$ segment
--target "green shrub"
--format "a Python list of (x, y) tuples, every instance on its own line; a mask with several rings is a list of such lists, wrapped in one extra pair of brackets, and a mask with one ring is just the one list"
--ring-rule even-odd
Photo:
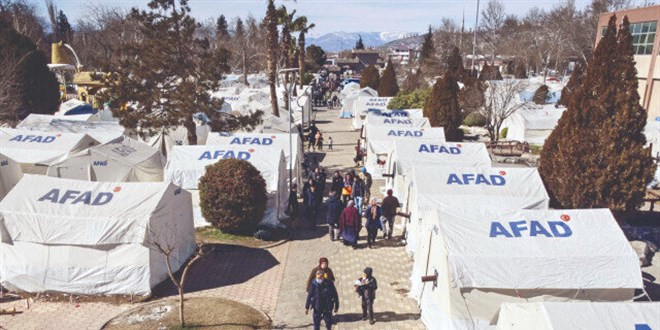
[(487, 124), (487, 120), (484, 116), (477, 112), (474, 112), (469, 114), (465, 117), (463, 121), (463, 125), (471, 127), (475, 126), (482, 127), (486, 125)]
[(500, 134), (500, 139), (506, 139), (508, 132), (508, 127), (505, 127), (501, 129)]
[(428, 99), (432, 89), (430, 86), (429, 88), (419, 89), (413, 91), (409, 93), (400, 92), (389, 102), (388, 107), (390, 109), (416, 109), (423, 108)]
[(549, 97), (549, 89), (547, 85), (541, 85), (535, 92), (533, 96), (533, 102), (537, 104), (542, 105), (546, 104), (547, 101)]
[(204, 218), (214, 226), (223, 232), (240, 235), (252, 235), (255, 231), (264, 214), (267, 200), (266, 184), (261, 174), (253, 165), (246, 161), (233, 159), (223, 159), (214, 164), (207, 166), (206, 171), (200, 180), (199, 186), (200, 198), (200, 205)]
[(312, 81), (314, 79), (314, 75), (311, 73), (306, 72), (306, 73), (303, 74), (302, 79), (302, 84), (305, 85), (309, 85)]

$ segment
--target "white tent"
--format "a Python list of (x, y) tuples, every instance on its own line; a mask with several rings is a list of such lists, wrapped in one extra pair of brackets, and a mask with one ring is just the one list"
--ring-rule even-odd
[[(340, 113), (340, 118), (351, 118), (353, 114), (354, 103), (356, 102), (359, 97), (378, 97), (377, 91), (369, 87), (364, 88), (356, 90), (353, 88), (346, 86), (350, 89), (348, 89), (345, 94), (343, 90), (341, 94), (340, 92), (340, 99), (342, 106)], [(341, 96), (346, 95), (342, 98)]]
[(352, 124), (354, 129), (361, 129), (363, 125), (363, 121), (365, 118), (368, 112), (379, 111), (387, 111), (387, 106), (393, 97), (380, 97), (362, 96), (358, 96), (356, 100), (354, 101), (352, 111)]
[(0, 153), (0, 200), (2, 200), (9, 192), (19, 182), (23, 175), (20, 165), (12, 159)]
[(77, 133), (57, 133), (5, 128), (0, 128), (0, 153), (9, 157), (22, 164), (49, 164), (63, 159), (90, 147), (100, 143), (87, 134)]
[[(367, 156), (364, 161), (365, 166), (375, 179), (381, 179), (383, 174), (386, 170), (385, 165), (388, 155), (392, 152), (394, 140), (427, 139), (444, 142), (445, 138), (444, 129), (440, 127), (416, 128), (383, 126), (379, 125), (375, 126), (369, 125), (364, 128), (366, 134), (365, 143), (367, 150)], [(379, 165), (379, 161), (384, 165)]]
[(554, 105), (547, 105), (538, 109), (522, 109), (516, 112), (505, 120), (502, 125), (502, 129), (507, 128), (506, 140), (525, 142), (536, 145), (543, 145), (545, 141), (553, 131), (566, 108), (555, 108)]
[[(252, 148), (256, 150), (263, 149), (273, 149), (282, 151), (285, 155), (286, 169), (293, 171), (293, 182), (298, 184), (299, 188), (302, 189), (302, 178), (303, 146), (297, 131), (290, 137), (293, 144), (292, 149), (289, 142), (289, 134), (277, 133), (211, 133), (206, 141), (206, 145), (219, 145), (242, 146)], [(291, 159), (291, 150), (293, 153), (293, 159)], [(282, 173), (288, 177), (288, 170), (286, 174)]]
[(166, 161), (164, 156), (157, 150), (139, 141), (124, 136), (113, 141), (89, 148), (56, 163), (50, 164), (47, 174), (49, 176), (71, 179), (93, 181), (116, 182), (163, 182), (163, 171)]
[(206, 166), (227, 158), (234, 158), (248, 161), (259, 170), (266, 182), (268, 201), (262, 223), (269, 226), (280, 226), (279, 219), (285, 218), (284, 212), (288, 202), (288, 195), (285, 156), (281, 150), (264, 148), (260, 149), (242, 145), (207, 145), (203, 146), (177, 146), (172, 149), (165, 168), (165, 181), (171, 181), (175, 184), (193, 193), (193, 209), (196, 228), (210, 225), (203, 219), (199, 205), (198, 184), (200, 178), (204, 175)]
[(402, 110), (378, 110), (368, 111), (362, 126), (373, 125), (400, 126), (410, 126), (420, 128), (418, 127), (430, 126), (427, 118), (423, 117), (423, 109), (404, 109)]
[(640, 302), (634, 303), (624, 302), (536, 302), (534, 303), (507, 303), (501, 305), (497, 321), (497, 330), (521, 330), (525, 329), (546, 330), (580, 329), (585, 330), (620, 329), (643, 330), (660, 329), (660, 302)]
[[(479, 208), (507, 211), (526, 209), (535, 209), (544, 210), (549, 208), (549, 198), (537, 169), (533, 168), (462, 167), (456, 166), (448, 167), (421, 165), (415, 165), (412, 169), (409, 190), (403, 203), (402, 211), (410, 214), (406, 228), (406, 249), (409, 253), (417, 255), (419, 249), (424, 250), (428, 248), (420, 239), (429, 228), (424, 224), (427, 213), (436, 209), (447, 210), (463, 210), (468, 211), (478, 205)], [(413, 279), (421, 272), (421, 260), (416, 260), (413, 269)], [(416, 294), (420, 287), (412, 286), (411, 293)]]
[[(423, 240), (428, 242), (428, 250), (416, 257), (424, 263), (422, 275), (437, 275), (436, 282), (423, 282), (421, 290), (421, 319), (429, 329), (489, 329), (502, 303), (516, 303), (546, 301), (632, 301), (635, 289), (643, 288), (642, 278), (638, 258), (609, 210), (605, 209), (573, 210), (527, 210), (503, 212), (473, 208), (470, 213), (462, 209), (442, 210), (431, 213)], [(419, 283), (422, 278), (412, 278)]]
[(647, 144), (652, 144), (652, 157), (660, 157), (660, 120), (657, 120), (653, 122), (648, 122), (646, 126), (644, 132), (647, 140)]
[(187, 130), (184, 126), (179, 126), (173, 129), (165, 130), (162, 132), (153, 136), (146, 138), (139, 138), (140, 141), (145, 143), (150, 146), (158, 150), (167, 157), (169, 153), (174, 146), (188, 145), (188, 137)]
[(386, 162), (387, 173), (393, 177), (387, 177), (386, 186), (394, 190), (394, 195), (401, 200), (405, 199), (403, 194), (407, 189), (406, 176), (412, 173), (410, 169), (412, 164), (432, 164), (440, 166), (449, 166), (458, 165), (466, 167), (486, 166), (490, 166), (491, 160), (484, 143), (458, 143), (427, 140), (423, 141), (417, 140), (397, 140), (394, 141), (392, 150)]
[(18, 129), (31, 130), (45, 132), (72, 133), (85, 133), (101, 143), (109, 142), (125, 134), (125, 128), (115, 122), (90, 121), (72, 120), (68, 119), (71, 116), (59, 117), (48, 115), (31, 114), (16, 126)]
[(154, 248), (155, 244), (175, 248), (171, 259), (173, 270), (178, 269), (195, 250), (195, 242), (190, 194), (170, 183), (102, 183), (26, 175), (0, 204), (0, 278), (2, 285), (12, 290), (32, 292), (59, 292), (77, 294), (125, 294), (148, 295), (153, 287), (168, 277), (164, 255)]

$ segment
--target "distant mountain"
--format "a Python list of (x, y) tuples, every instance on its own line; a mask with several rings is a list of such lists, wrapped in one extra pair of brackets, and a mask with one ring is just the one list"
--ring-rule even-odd
[(381, 45), (375, 48), (381, 50), (390, 51), (394, 49), (400, 49), (404, 48), (413, 49), (420, 49), (424, 39), (424, 35), (414, 35), (412, 36), (406, 36), (406, 37), (390, 41)]
[(333, 52), (344, 50), (352, 49), (359, 38), (361, 36), (366, 47), (377, 47), (389, 42), (403, 38), (408, 36), (415, 35), (414, 33), (400, 32), (333, 32), (317, 37), (308, 37), (306, 43), (309, 45), (314, 44), (321, 47), (326, 51)]

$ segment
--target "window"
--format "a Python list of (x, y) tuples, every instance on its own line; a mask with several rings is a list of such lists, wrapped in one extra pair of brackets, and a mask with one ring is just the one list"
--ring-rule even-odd
[(657, 28), (657, 22), (644, 22), (640, 23), (635, 23), (630, 25), (630, 29), (632, 36), (633, 49), (636, 55), (648, 55), (652, 54), (653, 49), (653, 45), (655, 40)]

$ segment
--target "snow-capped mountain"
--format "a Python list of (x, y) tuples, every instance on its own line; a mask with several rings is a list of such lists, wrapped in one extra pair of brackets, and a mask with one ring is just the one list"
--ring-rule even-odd
[(402, 32), (334, 32), (316, 37), (308, 37), (307, 44), (309, 45), (314, 44), (320, 46), (326, 51), (335, 52), (343, 50), (352, 49), (361, 35), (365, 47), (377, 47), (391, 41), (397, 40), (409, 36), (413, 35), (416, 33)]

